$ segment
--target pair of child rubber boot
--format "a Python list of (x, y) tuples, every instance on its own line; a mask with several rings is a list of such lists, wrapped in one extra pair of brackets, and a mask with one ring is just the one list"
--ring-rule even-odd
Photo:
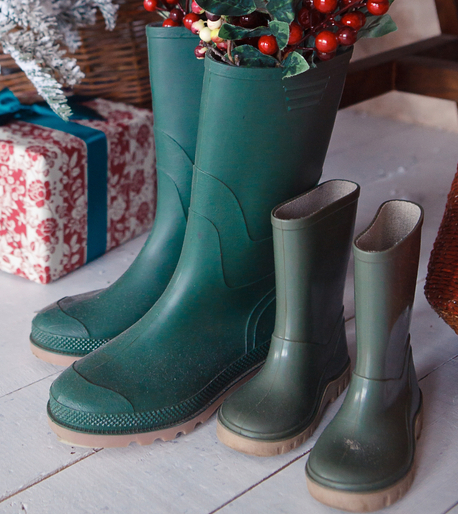
[(358, 512), (374, 511), (393, 503), (406, 493), (413, 481), (415, 444), (420, 432), (422, 399), (415, 372), (410, 344), (409, 327), (415, 291), (423, 216), (421, 207), (409, 201), (393, 200), (382, 204), (370, 226), (354, 240), (357, 361), (351, 380), (343, 313), (343, 292), (360, 187), (351, 182), (336, 180), (323, 183), (311, 191), (275, 208), (272, 213), (277, 294), (276, 323), (267, 360), (261, 372), (224, 402), (218, 413), (217, 434), (222, 442), (239, 451), (258, 456), (269, 456), (287, 452), (304, 442), (317, 427), (326, 404), (335, 400), (350, 382), (350, 386), (341, 409), (320, 437), (311, 452), (305, 469), (310, 493), (321, 502), (340, 509)]

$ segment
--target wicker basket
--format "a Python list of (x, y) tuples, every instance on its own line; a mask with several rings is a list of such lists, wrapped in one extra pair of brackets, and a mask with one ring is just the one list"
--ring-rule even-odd
[(432, 307), (443, 320), (458, 334), (458, 171), (454, 178), (447, 200), (445, 211), (431, 254), (428, 266), (428, 271), (425, 286), (425, 296)]
[[(82, 44), (80, 48), (74, 55), (86, 76), (82, 83), (74, 88), (73, 93), (97, 97), (123, 102), (142, 107), (151, 108), (151, 100), (147, 54), (147, 44), (145, 30), (146, 25), (155, 20), (151, 14), (144, 10), (140, 0), (129, 0), (120, 7), (116, 28), (112, 31), (106, 31), (104, 19), (99, 15), (95, 25), (81, 30)], [(10, 56), (3, 54), (0, 49), (0, 90), (7, 86), (15, 93), (21, 101), (28, 102), (40, 99), (34, 87)]]

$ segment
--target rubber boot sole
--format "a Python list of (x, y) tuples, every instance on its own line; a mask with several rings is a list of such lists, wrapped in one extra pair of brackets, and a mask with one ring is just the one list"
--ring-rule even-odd
[(240, 452), (254, 456), (265, 457), (273, 456), (287, 453), (301, 445), (311, 436), (318, 426), (321, 420), (324, 410), (328, 403), (333, 403), (348, 386), (351, 377), (350, 364), (336, 380), (329, 383), (324, 391), (318, 411), (311, 424), (299, 434), (288, 439), (273, 441), (258, 440), (237, 434), (227, 428), (218, 420), (217, 425), (217, 436), (220, 441), (227, 446)]
[(225, 399), (259, 372), (262, 366), (261, 365), (234, 384), (219, 397), (205, 410), (186, 422), (169, 428), (149, 432), (126, 434), (96, 434), (74, 431), (64, 427), (56, 423), (48, 416), (48, 423), (60, 442), (73, 446), (92, 448), (127, 447), (132, 443), (136, 443), (143, 446), (151, 444), (156, 440), (169, 441), (174, 439), (181, 434), (186, 435), (193, 431), (197, 425), (206, 422), (219, 407)]
[[(315, 499), (324, 504), (334, 508), (351, 512), (373, 512), (389, 506), (400, 500), (409, 490), (413, 482), (415, 474), (415, 461), (408, 473), (400, 480), (390, 487), (377, 491), (366, 493), (351, 493), (325, 487), (312, 480), (306, 475), (307, 486), (310, 493)], [(415, 419), (415, 437), (417, 441), (420, 437), (423, 423), (423, 410), (421, 407)]]
[(71, 365), (76, 361), (82, 358), (78, 356), (60, 354), (44, 350), (33, 343), (33, 341), (30, 341), (30, 347), (32, 352), (35, 356), (41, 360), (51, 364), (63, 366), (67, 367)]

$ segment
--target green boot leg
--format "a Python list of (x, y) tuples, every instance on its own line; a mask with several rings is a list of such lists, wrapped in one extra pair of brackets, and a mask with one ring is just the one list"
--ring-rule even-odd
[(423, 212), (420, 206), (411, 202), (394, 200), (382, 204), (372, 224), (354, 241), (357, 357), (356, 365), (344, 403), (334, 419), (324, 431), (311, 452), (306, 468), (307, 481), (310, 493), (318, 500), (333, 507), (354, 512), (370, 512), (391, 505), (405, 494), (413, 481), (415, 444), (421, 428), (421, 395), (412, 358), (409, 331), (418, 267)]
[(308, 192), (275, 208), (272, 214), (276, 277), (276, 321), (267, 361), (261, 372), (224, 402), (218, 414), (217, 434), (222, 442), (239, 451), (259, 456), (269, 456), (288, 452), (304, 442), (313, 432), (327, 403), (334, 400), (348, 385), (350, 371), (343, 312), (343, 295), (348, 261), (351, 249), (359, 189), (355, 183), (341, 180), (333, 180), (322, 184)]
[(32, 352), (38, 357), (53, 364), (68, 365), (96, 349), (134, 324), (151, 308), (165, 289), (176, 267), (183, 243), (188, 214), (204, 65), (194, 57), (193, 50), (199, 39), (184, 27), (173, 28), (149, 25), (147, 30), (154, 117), (154, 128), (157, 162), (158, 190), (158, 202), (154, 227), (142, 250), (127, 271), (108, 288), (62, 299), (39, 312), (32, 322), (31, 343)]

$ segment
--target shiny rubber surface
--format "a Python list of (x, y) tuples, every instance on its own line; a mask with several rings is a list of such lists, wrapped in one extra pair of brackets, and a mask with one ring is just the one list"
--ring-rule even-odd
[[(344, 403), (333, 420), (321, 435), (311, 453), (306, 468), (307, 476), (316, 486), (353, 494), (353, 507), (360, 505), (364, 494), (380, 492), (376, 501), (385, 501), (384, 491), (393, 488), (412, 472), (415, 454), (415, 426), (421, 407), (421, 395), (416, 376), (410, 344), (409, 328), (417, 277), (423, 209), (412, 202), (393, 200), (382, 204), (370, 226), (356, 238), (353, 247), (355, 259), (355, 292), (357, 355), (356, 365)], [(344, 509), (337, 501), (332, 506)], [(373, 506), (380, 504), (374, 500)]]
[(265, 366), (257, 376), (223, 403), (218, 415), (218, 422), (225, 428), (253, 441), (252, 448), (256, 452), (256, 442), (281, 441), (301, 434), (318, 417), (327, 386), (345, 372), (349, 364), (343, 313), (343, 295), (360, 187), (353, 182), (336, 180), (323, 183), (312, 190), (274, 209), (272, 215), (276, 277), (276, 321), (270, 350)]

